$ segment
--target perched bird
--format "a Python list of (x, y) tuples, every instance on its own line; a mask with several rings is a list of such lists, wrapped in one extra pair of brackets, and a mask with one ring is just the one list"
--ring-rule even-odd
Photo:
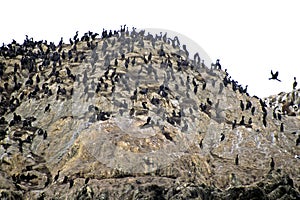
[(149, 110), (150, 109), (146, 106), (147, 104), (147, 102), (142, 102), (142, 106), (144, 110), (145, 109)]
[(248, 99), (246, 105), (246, 110), (250, 109), (252, 106), (252, 104)]
[(232, 124), (232, 130), (235, 128), (236, 124), (237, 120), (236, 122), (236, 119), (235, 119)]
[(295, 90), (297, 85), (296, 77), (294, 77), (293, 89)]
[(202, 90), (205, 90), (206, 86), (206, 82), (204, 82), (202, 86)]
[(265, 118), (263, 118), (263, 124), (265, 128), (267, 126), (267, 122)]
[(88, 176), (85, 180), (85, 184), (89, 184), (88, 183), (90, 179)]
[(58, 170), (58, 171), (54, 178), (53, 182), (57, 181), (59, 177), (60, 170)]
[(212, 100), (211, 102), (209, 98), (207, 98), (207, 102), (211, 107), (212, 105)]
[(134, 116), (133, 115), (135, 111), (135, 109), (133, 108), (131, 108), (129, 114), (130, 116)]
[(74, 183), (74, 181), (75, 180), (71, 179), (69, 181), (69, 189), (73, 187)]
[(251, 125), (252, 123), (252, 118), (250, 117), (248, 121), (248, 124)]
[(251, 109), (251, 113), (254, 117), (255, 107), (252, 107)]
[(48, 104), (45, 108), (44, 113), (48, 111), (50, 111), (50, 104)]
[(273, 157), (271, 157), (271, 161), (270, 166), (271, 170), (274, 170), (275, 164)]
[(216, 66), (220, 71), (221, 69), (221, 64), (218, 62), (221, 60), (217, 59), (216, 62)]
[(276, 71), (275, 75), (271, 69), (271, 76), (273, 77), (269, 78), (269, 80), (274, 79), (272, 80), (276, 80), (280, 82), (282, 81), (278, 79), (279, 72), (277, 71)]
[(68, 177), (66, 176), (64, 176), (64, 178), (62, 182), (64, 184), (66, 184), (68, 181)]
[(280, 132), (284, 132), (284, 125), (285, 124), (281, 123), (280, 128)]
[(242, 118), (240, 122), (240, 125), (245, 125), (245, 119), (244, 121), (245, 116), (242, 116)]
[(300, 135), (299, 135), (296, 141), (296, 145), (297, 147), (300, 143)]
[(240, 106), (242, 110), (243, 112), (244, 110), (244, 104), (242, 100), (240, 100)]
[(224, 133), (221, 133), (221, 140), (222, 142), (225, 138), (225, 137)]
[(237, 153), (235, 160), (235, 165), (238, 165), (239, 163), (239, 157)]

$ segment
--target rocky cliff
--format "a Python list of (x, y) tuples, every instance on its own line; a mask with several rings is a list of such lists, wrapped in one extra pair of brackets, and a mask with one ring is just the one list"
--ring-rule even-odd
[(35, 41), (27, 36), (22, 45), (15, 41), (1, 47), (0, 60), (0, 92), (1, 96), (0, 113), (0, 153), (1, 157), (0, 170), (0, 197), (10, 199), (186, 199), (300, 199), (300, 179), (299, 156), (300, 150), (299, 90), (263, 99), (249, 96), (247, 88), (236, 83), (220, 65), (219, 61), (211, 65), (206, 63), (198, 53), (191, 57), (185, 45), (183, 49), (177, 37), (171, 39), (166, 35), (154, 35), (133, 29), (130, 33), (125, 27), (118, 31), (110, 32), (104, 30), (101, 35), (89, 32), (80, 37), (76, 34), (67, 44), (62, 39), (58, 45), (44, 41)]

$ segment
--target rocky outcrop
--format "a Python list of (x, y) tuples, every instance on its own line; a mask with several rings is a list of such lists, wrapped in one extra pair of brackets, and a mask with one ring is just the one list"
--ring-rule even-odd
[[(103, 31), (102, 36), (89, 32), (80, 38), (76, 34), (67, 45), (62, 41), (57, 45), (43, 41), (37, 42), (27, 37), (22, 45), (15, 42), (1, 48), (0, 90), (1, 94), (0, 152), (1, 158), (0, 194), (2, 198), (48, 199), (52, 198), (89, 199), (293, 199), (299, 198), (300, 178), (299, 159), (294, 155), (299, 155), (299, 147), (296, 143), (299, 136), (299, 111), (292, 115), (282, 109), (269, 108), (272, 98), (264, 99), (249, 96), (246, 89), (230, 78), (218, 62), (208, 68), (199, 55), (189, 58), (186, 48), (181, 49), (178, 40), (163, 36), (147, 34), (143, 31), (127, 31), (123, 29), (116, 33)], [(293, 101), (298, 102), (300, 98), (295, 96)]]

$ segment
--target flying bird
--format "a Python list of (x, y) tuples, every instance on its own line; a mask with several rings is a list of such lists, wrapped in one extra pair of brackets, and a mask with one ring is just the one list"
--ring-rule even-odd
[(276, 71), (275, 75), (271, 69), (271, 76), (273, 77), (269, 78), (269, 80), (274, 79), (272, 80), (276, 80), (280, 82), (282, 81), (278, 79), (279, 72), (277, 71)]

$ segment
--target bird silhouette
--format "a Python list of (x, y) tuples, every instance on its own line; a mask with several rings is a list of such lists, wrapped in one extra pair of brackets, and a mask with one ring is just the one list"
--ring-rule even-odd
[(276, 80), (280, 82), (282, 81), (278, 79), (279, 72), (277, 70), (276, 73), (273, 73), (272, 69), (271, 71), (271, 75), (272, 77), (268, 79), (270, 80), (274, 79), (272, 80)]
[(293, 89), (296, 89), (297, 84), (296, 77), (294, 77)]

